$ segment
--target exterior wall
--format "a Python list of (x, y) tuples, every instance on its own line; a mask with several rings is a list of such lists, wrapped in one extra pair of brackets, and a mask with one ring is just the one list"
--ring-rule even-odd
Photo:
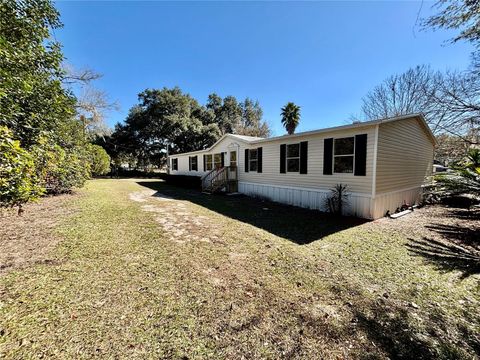
[[(227, 136), (212, 149), (212, 151), (201, 151), (188, 154), (171, 155), (168, 159), (178, 158), (178, 171), (169, 170), (172, 175), (179, 175), (202, 176), (209, 172), (203, 170), (203, 155), (212, 154), (225, 153), (225, 165), (229, 165), (230, 161), (229, 156), (231, 150), (237, 150), (237, 162), (239, 166), (243, 164), (243, 161), (240, 165), (239, 158), (240, 148), (245, 149), (246, 143), (240, 140), (235, 139)], [(198, 156), (198, 171), (189, 171), (189, 156)]]
[[(426, 130), (416, 118), (388, 122), (375, 125), (367, 125), (350, 129), (336, 130), (294, 137), (279, 138), (271, 141), (255, 141), (249, 142), (227, 135), (210, 151), (202, 151), (189, 154), (170, 156), (178, 159), (178, 171), (171, 170), (171, 174), (201, 176), (207, 173), (203, 168), (203, 154), (225, 153), (225, 165), (229, 165), (229, 154), (231, 150), (237, 151), (239, 191), (248, 195), (264, 197), (274, 201), (312, 209), (325, 210), (325, 199), (331, 188), (340, 183), (348, 185), (350, 196), (350, 204), (345, 210), (345, 214), (372, 219), (384, 216), (387, 210), (393, 212), (404, 203), (412, 204), (418, 202), (425, 176), (431, 173), (434, 147)], [(323, 163), (324, 139), (354, 136), (360, 134), (367, 134), (366, 176), (356, 176), (352, 174), (343, 174), (323, 175)], [(308, 141), (307, 174), (291, 173), (280, 173), (280, 144), (296, 144), (302, 141)], [(245, 149), (252, 149), (263, 147), (262, 173), (246, 172), (244, 163)], [(198, 171), (189, 171), (189, 156), (198, 155)], [(376, 150), (376, 170), (374, 168)], [(378, 143), (374, 143), (378, 134)]]
[[(368, 194), (372, 194), (373, 157), (374, 145), (374, 126), (369, 126), (364, 128), (359, 128), (332, 132), (328, 132), (306, 136), (293, 137), (288, 137), (267, 142), (261, 142), (248, 145), (243, 144), (239, 153), (239, 181), (253, 183), (258, 183), (281, 186), (316, 189), (329, 191), (334, 186), (340, 183), (348, 185), (350, 192)], [(366, 176), (356, 176), (353, 174), (343, 174), (323, 175), (323, 164), (324, 138), (333, 138), (354, 136), (359, 134), (368, 134), (367, 141), (367, 153)], [(307, 174), (291, 173), (280, 173), (280, 144), (294, 144), (301, 141), (308, 141), (308, 159), (307, 164), (308, 170)], [(253, 148), (263, 147), (263, 169), (262, 173), (252, 172), (245, 172), (244, 163), (244, 147)]]
[[(229, 165), (229, 150), (237, 150), (238, 173), (239, 181), (271, 185), (317, 189), (329, 191), (334, 186), (340, 183), (349, 185), (350, 192), (372, 194), (374, 138), (374, 126), (369, 126), (364, 128), (323, 133), (293, 138), (289, 137), (267, 142), (249, 143), (227, 136), (210, 151), (181, 155), (172, 155), (169, 159), (178, 158), (178, 171), (171, 171), (171, 174), (201, 176), (207, 173), (203, 169), (203, 155), (225, 152), (225, 164)], [(323, 161), (324, 139), (354, 136), (360, 134), (367, 134), (367, 157), (366, 176), (357, 176), (347, 173), (328, 175), (323, 175)], [(297, 144), (301, 141), (308, 141), (308, 159), (307, 164), (308, 170), (307, 174), (291, 173), (280, 173), (280, 144)], [(245, 156), (245, 149), (252, 149), (263, 147), (262, 173), (252, 172), (245, 172), (244, 160)], [(189, 156), (198, 155), (198, 171), (189, 171)]]
[[(323, 211), (327, 211), (325, 202), (330, 190), (302, 188), (295, 187), (243, 182), (239, 182), (239, 192), (251, 196), (265, 198), (277, 202), (301, 207)], [(344, 215), (348, 215), (366, 218), (372, 218), (371, 213), (371, 196), (368, 194), (350, 193), (349, 199), (349, 203), (344, 210)]]
[(405, 203), (411, 204), (418, 203), (420, 199), (421, 187), (424, 183), (427, 176), (431, 175), (432, 171), (434, 151), (434, 146), (425, 128), (416, 118), (384, 123), (379, 125), (377, 152), (376, 181), (372, 214), (375, 218), (384, 216), (387, 211), (393, 212), (400, 206)]

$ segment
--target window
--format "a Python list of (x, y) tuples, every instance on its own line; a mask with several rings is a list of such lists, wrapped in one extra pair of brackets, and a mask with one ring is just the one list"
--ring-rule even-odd
[(190, 163), (190, 170), (193, 171), (198, 171), (198, 157), (196, 156), (192, 156), (194, 157), (189, 157)]
[(287, 168), (287, 172), (299, 172), (300, 168), (300, 144), (296, 143), (298, 144), (289, 144), (287, 145), (286, 154)]
[(249, 152), (249, 170), (252, 171), (257, 171), (258, 167), (258, 153), (257, 149), (250, 149)]
[(216, 153), (218, 154), (214, 154), (214, 167), (217, 168), (221, 168), (222, 166), (222, 154), (220, 153)]
[(211, 154), (205, 156), (205, 162), (206, 170), (209, 171), (213, 169), (213, 155)]
[(178, 169), (178, 160), (179, 159), (176, 158), (172, 159), (172, 170), (173, 170), (177, 171)]
[(230, 151), (230, 166), (237, 166), (237, 152), (235, 151)]
[(354, 137), (344, 138), (334, 139), (334, 173), (354, 173), (354, 154), (355, 142)]

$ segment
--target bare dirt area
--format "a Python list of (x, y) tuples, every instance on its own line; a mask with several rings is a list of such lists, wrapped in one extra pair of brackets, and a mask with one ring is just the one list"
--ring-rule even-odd
[(72, 200), (79, 195), (64, 194), (64, 195), (47, 197), (42, 199), (37, 203), (32, 203), (28, 204), (23, 207), (24, 212), (20, 217), (15, 209), (4, 210), (0, 215), (0, 276), (13, 270), (26, 267), (34, 264), (54, 262), (50, 255), (51, 250), (57, 245), (61, 238), (54, 233), (54, 229), (62, 219), (69, 215), (74, 211), (70, 205)]
[(371, 223), (370, 226), (400, 233), (411, 241), (407, 246), (411, 254), (424, 257), (427, 261), (434, 264), (441, 270), (458, 270), (462, 272), (464, 277), (480, 273), (480, 209), (466, 209), (435, 205), (422, 208), (395, 220), (384, 218)]
[(130, 193), (130, 199), (137, 202), (146, 203), (141, 207), (143, 211), (156, 213), (155, 219), (161, 226), (171, 240), (180, 243), (191, 241), (214, 242), (219, 242), (222, 234), (221, 228), (214, 223), (206, 216), (194, 214), (190, 211), (188, 202), (174, 199), (171, 197), (152, 190), (144, 190)]

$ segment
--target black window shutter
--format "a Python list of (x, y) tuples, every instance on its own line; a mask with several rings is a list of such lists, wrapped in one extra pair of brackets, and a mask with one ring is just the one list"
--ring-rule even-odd
[(245, 149), (245, 160), (244, 158), (245, 164), (245, 172), (249, 172), (249, 149)]
[(367, 134), (355, 135), (355, 165), (354, 176), (366, 176), (366, 166), (367, 144)]
[(280, 173), (286, 173), (286, 144), (281, 144), (280, 147)]
[(257, 150), (257, 171), (258, 173), (262, 173), (262, 169), (263, 149), (264, 148), (260, 147)]
[(198, 171), (198, 155), (196, 155), (195, 158), (195, 167), (196, 165), (195, 171)]
[(191, 171), (191, 157), (189, 157), (189, 171)]
[(300, 143), (300, 174), (307, 174), (308, 153), (308, 142), (306, 141)]
[(224, 157), (225, 153), (223, 151), (221, 154), (221, 167), (224, 167), (225, 166), (224, 161)]
[(203, 155), (203, 171), (206, 171), (206, 155)]
[(333, 138), (328, 138), (324, 139), (324, 148), (323, 169), (323, 174), (326, 175), (332, 175), (332, 170), (333, 150)]

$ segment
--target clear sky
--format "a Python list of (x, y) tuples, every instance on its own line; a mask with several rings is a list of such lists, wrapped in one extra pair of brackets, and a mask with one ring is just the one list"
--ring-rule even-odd
[(419, 64), (430, 64), (434, 69), (465, 68), (469, 61), (470, 46), (466, 44), (445, 44), (453, 33), (444, 31), (423, 31), (416, 25), (417, 17), (429, 16), (433, 2), (334, 2), (126, 2), (122, 1), (84, 2), (58, 1), (56, 5), (60, 12), (64, 28), (55, 32), (56, 38), (63, 43), (67, 62), (79, 68), (89, 67), (105, 75), (95, 84), (121, 105), (121, 111), (110, 113), (107, 121), (110, 126), (124, 120), (128, 111), (137, 101), (137, 94), (147, 88), (157, 88), (178, 86), (204, 104), (209, 93), (215, 92), (222, 96), (233, 95), (242, 100), (248, 96), (259, 101), (275, 135), (285, 133), (280, 123), (280, 108), (290, 100), (301, 106), (301, 123), (297, 131), (301, 131), (343, 124), (349, 120), (350, 115), (359, 113), (362, 96), (385, 78)]

